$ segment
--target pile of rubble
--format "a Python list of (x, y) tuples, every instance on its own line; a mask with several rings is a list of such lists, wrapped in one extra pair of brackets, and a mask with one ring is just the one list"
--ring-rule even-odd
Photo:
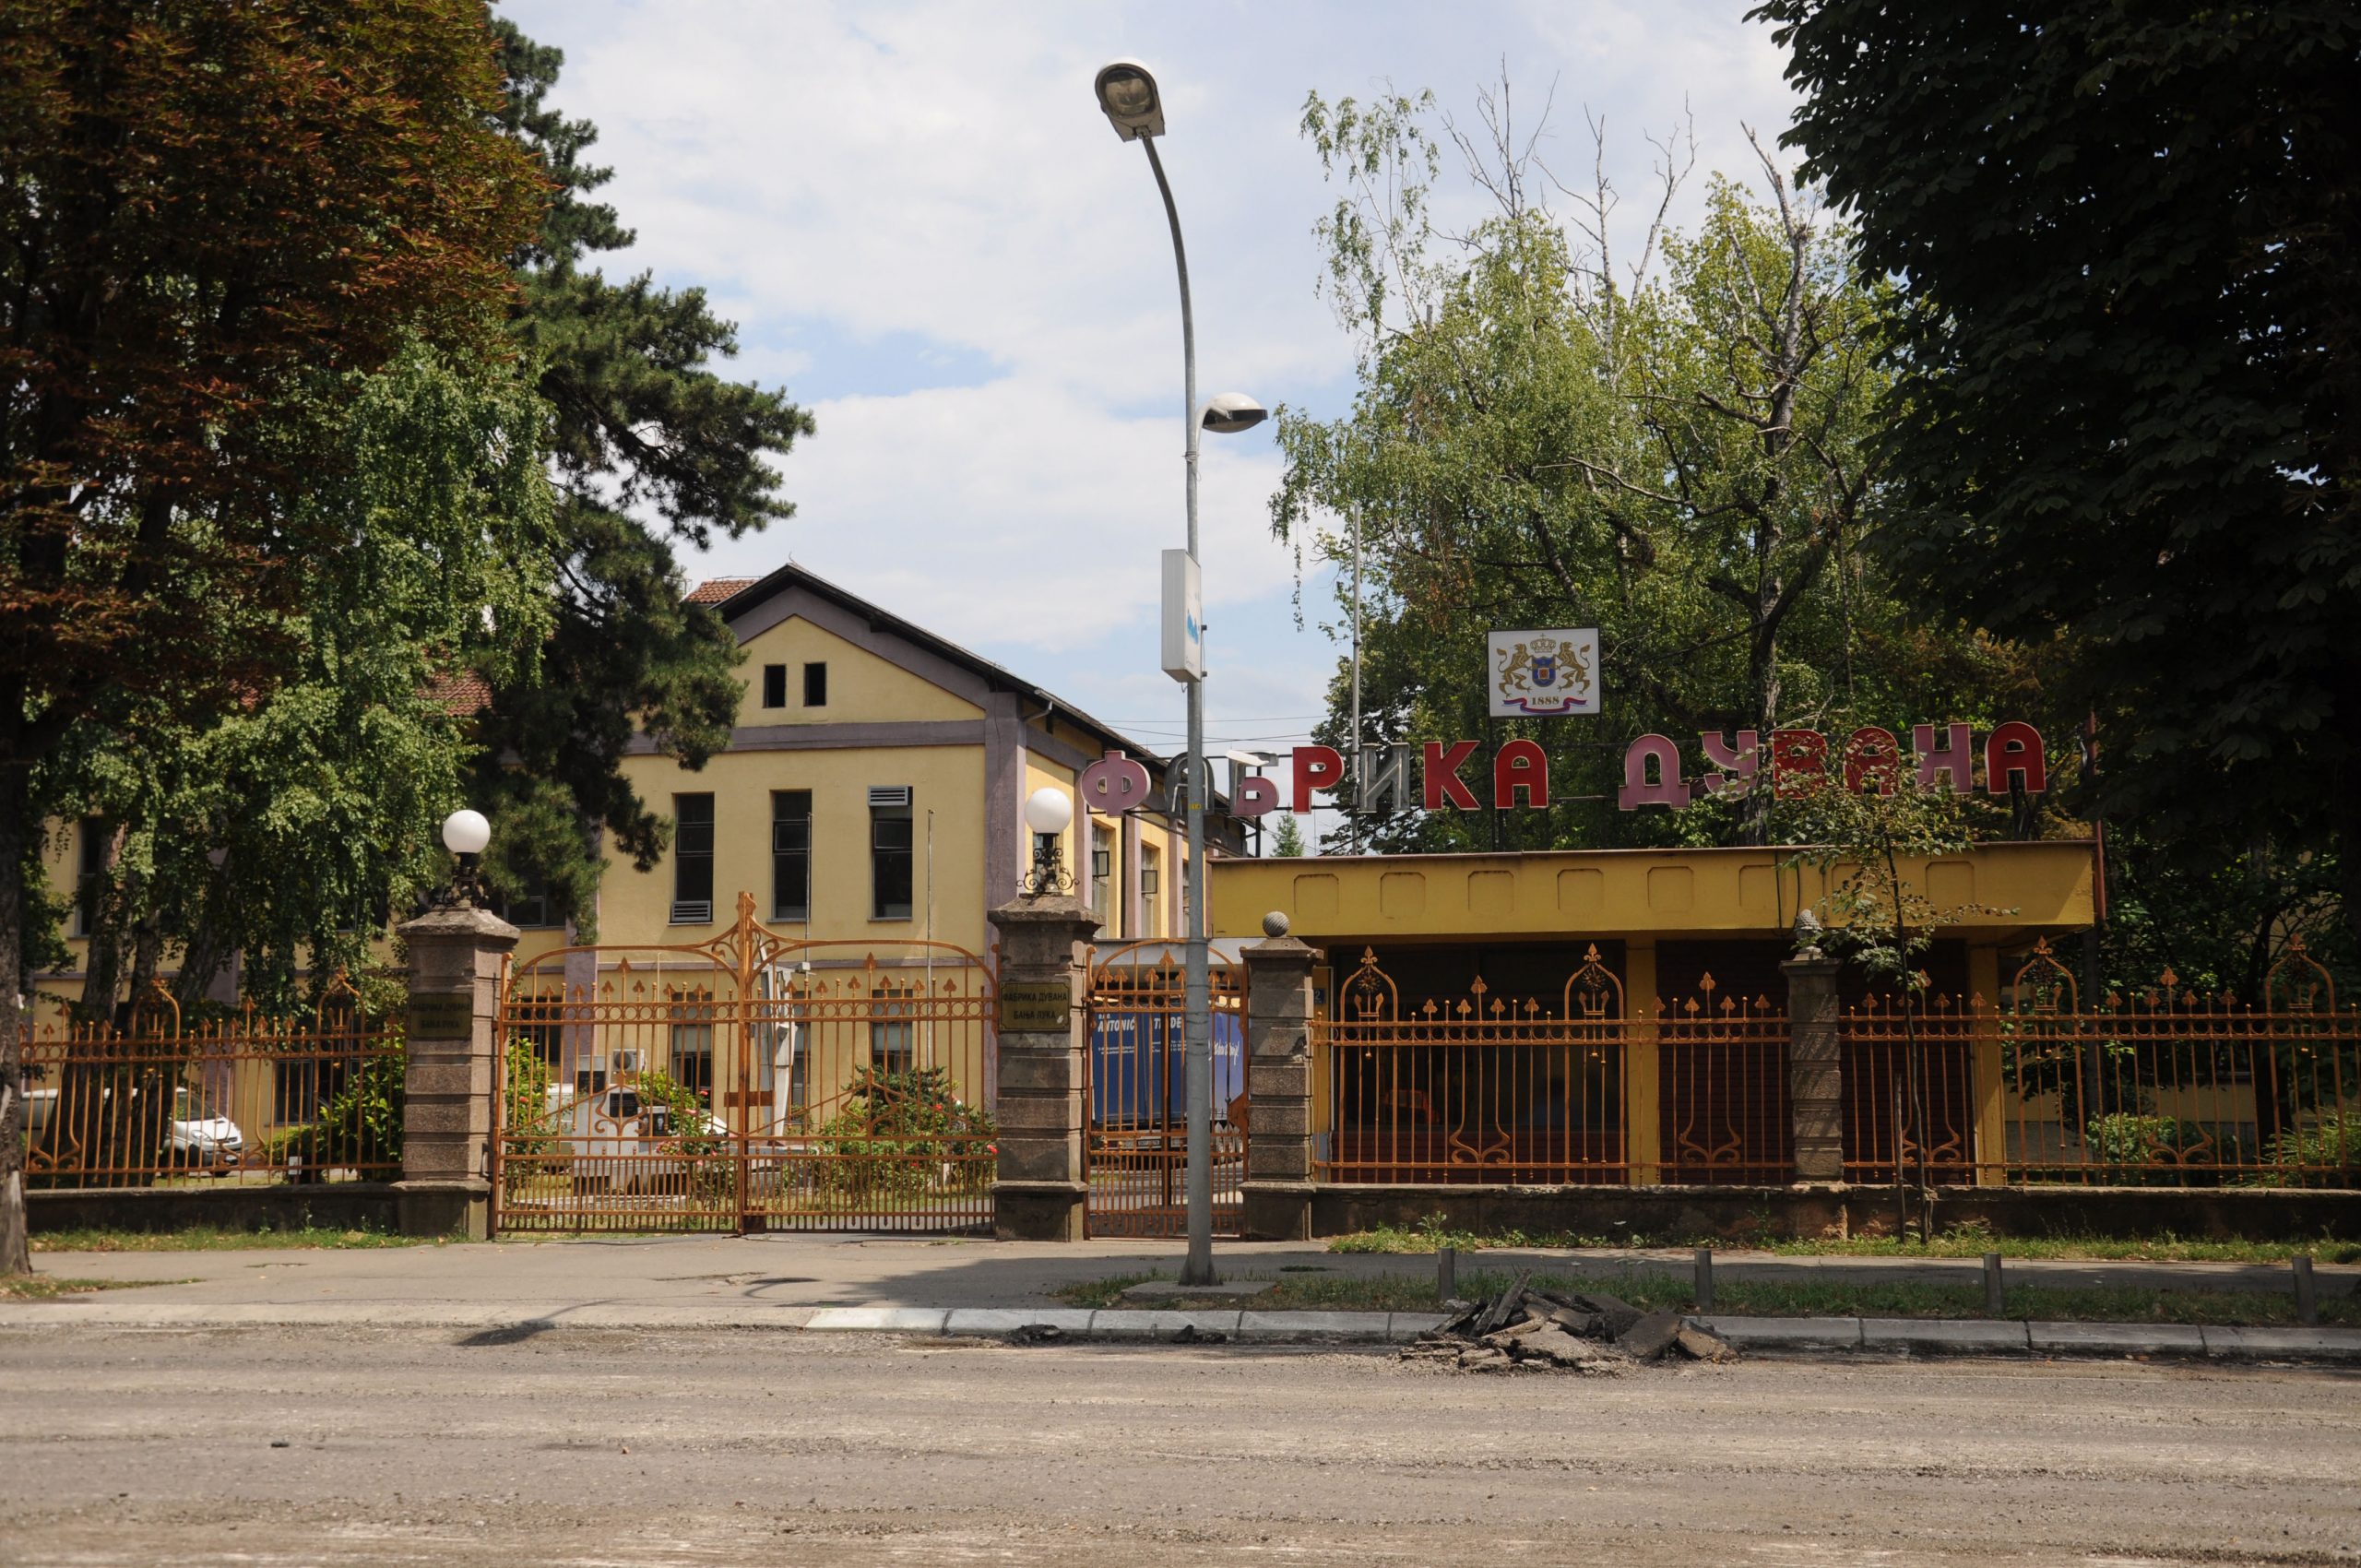
[(1479, 1371), (1567, 1369), (1589, 1375), (1614, 1375), (1632, 1364), (1675, 1358), (1718, 1362), (1735, 1360), (1736, 1352), (1724, 1341), (1670, 1312), (1643, 1313), (1614, 1296), (1594, 1291), (1563, 1295), (1530, 1289), (1526, 1273), (1493, 1301), (1470, 1304), (1453, 1301), (1455, 1315), (1404, 1348), (1401, 1358)]

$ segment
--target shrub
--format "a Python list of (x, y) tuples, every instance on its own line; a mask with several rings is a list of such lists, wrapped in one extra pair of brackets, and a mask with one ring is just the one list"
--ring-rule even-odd
[(2335, 1111), (2323, 1112), (2298, 1126), (2273, 1134), (2267, 1147), (2267, 1164), (2282, 1168), (2264, 1174), (2255, 1184), (2350, 1185), (2361, 1178), (2361, 1116)]
[(362, 1059), (310, 1122), (276, 1134), (261, 1146), (265, 1164), (282, 1165), (301, 1159), (300, 1180), (318, 1181), (331, 1169), (376, 1167), (397, 1172), (402, 1158), (407, 1058), (401, 1040), (387, 1039)]
[(994, 1173), (990, 1157), (996, 1153), (996, 1127), (989, 1112), (962, 1101), (953, 1093), (947, 1070), (940, 1068), (884, 1073), (864, 1068), (857, 1075), (843, 1109), (822, 1126), (819, 1134), (829, 1141), (826, 1179), (830, 1186), (849, 1195), (973, 1194), (988, 1188)]

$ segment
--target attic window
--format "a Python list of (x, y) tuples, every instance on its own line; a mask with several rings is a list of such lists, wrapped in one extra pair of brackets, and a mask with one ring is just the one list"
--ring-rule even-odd
[(802, 667), (802, 703), (805, 707), (817, 707), (827, 706), (827, 664), (823, 662), (806, 662)]
[(762, 707), (765, 708), (781, 708), (787, 706), (787, 666), (783, 664), (769, 664), (763, 667)]

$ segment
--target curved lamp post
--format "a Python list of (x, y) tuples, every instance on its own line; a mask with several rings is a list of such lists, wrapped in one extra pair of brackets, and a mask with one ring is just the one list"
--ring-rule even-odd
[[(1184, 1028), (1188, 1124), (1186, 1188), (1188, 1252), (1179, 1282), (1192, 1286), (1216, 1282), (1212, 1259), (1211, 1145), (1212, 1059), (1208, 969), (1208, 894), (1203, 814), (1209, 786), (1203, 735), (1203, 675), (1183, 676), (1188, 693), (1185, 812), (1191, 892), (1185, 943)], [(1098, 102), (1121, 140), (1138, 140), (1145, 152), (1168, 216), (1178, 273), (1183, 342), (1187, 553), (1192, 564), (1198, 558), (1198, 459), (1201, 433), (1232, 434), (1251, 428), (1268, 416), (1258, 401), (1241, 393), (1219, 393), (1201, 405), (1197, 400), (1192, 316), (1184, 244), (1173, 197), (1154, 141), (1166, 131), (1161, 102), (1154, 77), (1140, 62), (1120, 59), (1098, 71), (1095, 83)]]

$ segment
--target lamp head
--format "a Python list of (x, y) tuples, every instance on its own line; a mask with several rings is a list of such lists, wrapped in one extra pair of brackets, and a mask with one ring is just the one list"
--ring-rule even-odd
[(1111, 63), (1098, 71), (1094, 87), (1100, 106), (1122, 140), (1128, 141), (1164, 135), (1165, 125), (1158, 89), (1148, 69), (1137, 61), (1126, 59)]
[(1042, 834), (1061, 834), (1073, 819), (1073, 805), (1067, 794), (1054, 788), (1046, 786), (1036, 790), (1027, 798), (1024, 809), (1025, 821), (1032, 831)]
[(1269, 411), (1250, 396), (1240, 392), (1227, 392), (1215, 395), (1204, 403), (1201, 422), (1204, 429), (1217, 434), (1233, 434), (1246, 430), (1264, 421)]
[(486, 817), (476, 810), (463, 808), (451, 814), (442, 825), (442, 838), (447, 849), (456, 854), (470, 856), (481, 853), (487, 846), (491, 836), (491, 826)]

